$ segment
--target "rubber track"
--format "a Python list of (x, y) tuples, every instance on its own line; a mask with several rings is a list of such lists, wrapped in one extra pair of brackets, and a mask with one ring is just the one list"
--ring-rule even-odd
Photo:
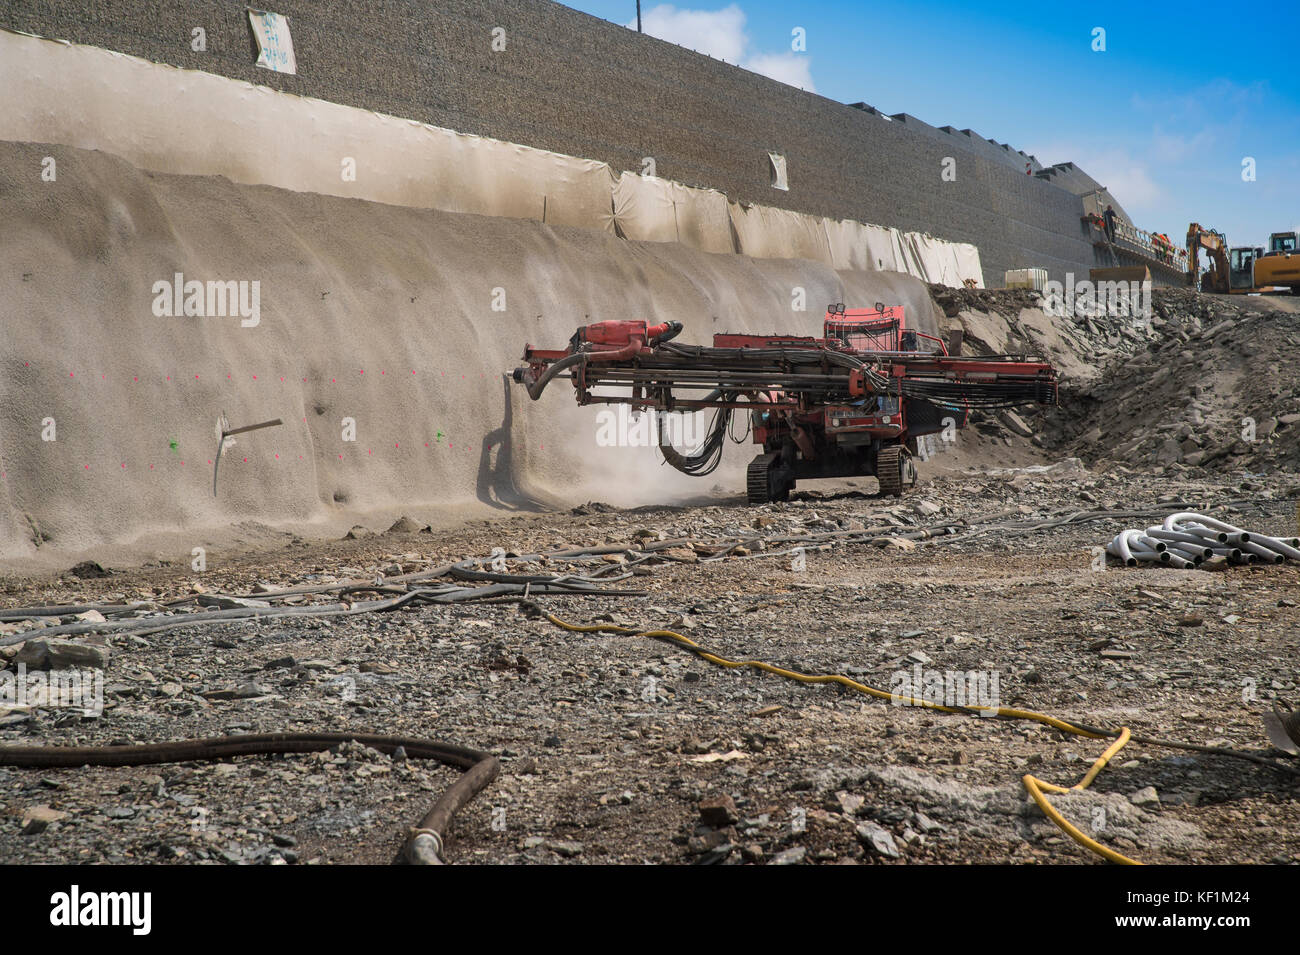
[(754, 458), (750, 463), (747, 470), (747, 503), (752, 504), (763, 504), (768, 503), (772, 500), (770, 494), (770, 467), (775, 457), (773, 454), (763, 454)]
[(893, 445), (882, 448), (878, 453), (876, 471), (882, 494), (896, 497), (901, 496), (903, 488), (901, 472), (903, 457), (903, 449), (901, 445)]

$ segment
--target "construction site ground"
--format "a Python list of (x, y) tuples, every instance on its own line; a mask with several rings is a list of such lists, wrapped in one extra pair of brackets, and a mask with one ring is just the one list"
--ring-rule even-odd
[[(1221, 304), (1170, 292), (1166, 324), (1093, 360), (1098, 373), (1066, 382), (1061, 409), (1031, 421), (1033, 436), (1017, 434), (1018, 418), (964, 431), (955, 449), (921, 465), (921, 484), (901, 499), (879, 497), (874, 478), (802, 485), (790, 502), (753, 507), (730, 489), (711, 485), (700, 502), (622, 510), (598, 504), (466, 523), (435, 534), (408, 529), (337, 542), (282, 535), (277, 546), (210, 555), (206, 573), (177, 562), (113, 568), (109, 577), (11, 575), (0, 581), (0, 606), (156, 601), (408, 574), (464, 558), (616, 545), (626, 552), (590, 560), (587, 573), (625, 560), (638, 597), (538, 596), (535, 605), (567, 621), (674, 629), (729, 660), (758, 660), (805, 673), (837, 673), (888, 692), (903, 674), (977, 672), (996, 679), (997, 704), (1149, 736), (1275, 757), (1259, 717), (1277, 699), (1296, 701), (1295, 635), (1300, 618), (1300, 579), (1293, 564), (1178, 570), (1101, 562), (1096, 550), (1122, 528), (1145, 526), (1176, 510), (1196, 510), (1271, 535), (1295, 535), (1300, 477), (1289, 464), (1300, 428), (1282, 419), (1300, 404), (1282, 349), (1261, 355), (1260, 346), (1298, 333), (1294, 309), (1252, 313), (1251, 394), (1270, 391), (1269, 363), (1278, 365), (1267, 446), (1173, 437), (1209, 379), (1165, 381), (1168, 407), (1128, 420), (1149, 392), (1124, 397), (1123, 370), (1160, 358), (1227, 368), (1236, 339), (1194, 313)], [(102, 715), (0, 708), (0, 740), (7, 744), (98, 745), (260, 732), (363, 732), (436, 738), (499, 755), (502, 774), (456, 817), (446, 856), (457, 863), (1093, 863), (1101, 860), (1065, 836), (1025, 795), (1024, 775), (1072, 786), (1107, 745), (1028, 722), (943, 713), (754, 671), (719, 667), (669, 643), (643, 636), (567, 632), (519, 602), (418, 607), (356, 617), (268, 620), (179, 628), (151, 635), (90, 638), (110, 650)], [(457, 771), (345, 745), (336, 753), (146, 767), (40, 770), (0, 768), (0, 861), (11, 863), (386, 863)], [(1252, 761), (1131, 742), (1084, 792), (1049, 797), (1069, 820), (1103, 844), (1146, 863), (1300, 863), (1298, 775)], [(882, 528), (874, 543), (810, 543), (800, 562), (783, 538)], [(1023, 303), (1012, 293), (971, 293), (963, 307), (997, 310), (1015, 332)], [(1115, 514), (1008, 535), (980, 527), (1055, 521), (1083, 511)], [(922, 542), (899, 536), (942, 524), (958, 532)], [(763, 538), (714, 561), (719, 540)], [(507, 560), (513, 570), (537, 574), (561, 565)], [(680, 542), (643, 560), (647, 543)], [(1210, 461), (1180, 462), (1205, 445)]]

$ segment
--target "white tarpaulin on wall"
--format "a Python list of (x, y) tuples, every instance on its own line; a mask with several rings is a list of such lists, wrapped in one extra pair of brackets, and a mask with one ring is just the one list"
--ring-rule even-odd
[(947, 243), (939, 244), (928, 235), (913, 232), (904, 234), (905, 247), (910, 251), (917, 270), (912, 273), (926, 282), (961, 285), (960, 281), (957, 277), (956, 261), (950, 249), (945, 247)]
[(183, 70), (91, 47), (60, 43), (0, 31), (0, 86), (7, 94), (0, 116), (0, 139), (49, 142), (110, 152), (143, 169), (191, 175), (220, 175), (235, 181), (422, 208), (539, 220), (554, 224), (612, 230), (610, 169), (606, 164), (471, 135), (325, 101), (301, 97), (199, 71)]
[(187, 175), (223, 176), (233, 181), (420, 208), (542, 221), (554, 225), (615, 231), (632, 240), (673, 241), (708, 252), (739, 253), (759, 258), (803, 258), (841, 270), (897, 271), (954, 286), (971, 277), (982, 286), (978, 250), (913, 232), (904, 237), (897, 229), (730, 201), (720, 192), (626, 172), (616, 178), (606, 164), (287, 93), (207, 73), (180, 69), (113, 52), (0, 30), (0, 86), (7, 94), (0, 116), (0, 140), (58, 143), (112, 153), (142, 169)]
[(736, 251), (746, 255), (763, 258), (803, 258), (830, 265), (832, 261), (829, 240), (820, 218), (778, 208), (729, 202), (728, 206), (732, 225), (739, 245)]
[(977, 249), (974, 245), (948, 242), (923, 233), (905, 233), (904, 244), (911, 254), (915, 269), (912, 274), (928, 282), (956, 287), (962, 286), (967, 278), (974, 279), (979, 287), (984, 287)]
[(771, 187), (781, 191), (788, 191), (787, 167), (786, 156), (775, 153), (769, 152), (768, 156), (771, 169)]
[(866, 239), (867, 225), (853, 220), (840, 220), (823, 218), (822, 225), (827, 237), (832, 267), (838, 270), (880, 270), (871, 259)]
[(869, 224), (866, 228), (866, 240), (869, 259), (877, 270), (888, 271), (909, 272), (908, 263), (902, 241), (902, 233), (897, 229)]
[(963, 282), (967, 280), (973, 280), (975, 288), (985, 288), (979, 251), (978, 247), (970, 243), (952, 243), (957, 260), (958, 273)]
[(725, 195), (717, 191), (693, 188), (671, 180), (644, 176), (625, 170), (614, 184), (613, 201), (615, 223), (620, 234), (629, 239), (648, 241), (677, 241), (705, 251), (724, 253), (735, 252)]
[(966, 243), (954, 243), (921, 233), (904, 233), (896, 229), (860, 223), (852, 220), (835, 220), (827, 218), (822, 220), (829, 246), (832, 266), (838, 270), (845, 269), (904, 272), (931, 282), (961, 287), (969, 278), (981, 289), (984, 285), (977, 246)]

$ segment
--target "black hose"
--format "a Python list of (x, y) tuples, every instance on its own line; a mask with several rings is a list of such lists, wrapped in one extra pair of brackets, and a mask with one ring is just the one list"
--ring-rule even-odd
[(900, 383), (901, 393), (907, 397), (925, 398), (936, 403), (954, 404), (987, 410), (1007, 409), (1030, 404), (1052, 404), (1056, 396), (1054, 383), (1039, 379), (998, 381), (994, 382), (968, 382), (906, 378)]
[[(724, 445), (732, 414), (732, 408), (720, 407), (715, 410), (706, 439), (696, 453), (688, 455), (680, 453), (672, 446), (670, 438), (665, 432), (666, 420), (663, 412), (658, 413), (659, 449), (666, 463), (685, 474), (698, 477), (713, 473), (720, 464)], [(705, 402), (720, 399), (727, 403), (735, 399), (735, 394), (716, 390), (704, 397)]]
[(576, 365), (584, 363), (587, 358), (586, 352), (575, 352), (575, 353), (557, 361), (547, 367), (535, 382), (527, 386), (528, 393), (532, 400), (539, 400), (548, 383), (561, 373)]
[(390, 755), (400, 748), (411, 758), (432, 759), (467, 771), (443, 793), (405, 840), (404, 851), (407, 860), (416, 864), (441, 864), (443, 844), (454, 815), (498, 775), (500, 762), (489, 754), (442, 742), (416, 738), (358, 733), (322, 733), (318, 734), (254, 734), (135, 745), (92, 747), (36, 746), (0, 746), (0, 765), (36, 768), (98, 766), (136, 766), (195, 761), (212, 761), (240, 756), (318, 752), (348, 742), (356, 742)]

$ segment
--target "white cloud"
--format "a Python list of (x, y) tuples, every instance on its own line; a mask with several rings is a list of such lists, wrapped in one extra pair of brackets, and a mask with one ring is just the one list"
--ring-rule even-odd
[[(680, 9), (670, 4), (660, 4), (643, 13), (643, 31), (651, 36), (739, 65), (750, 40), (745, 30), (746, 15), (735, 3), (716, 11)], [(636, 25), (634, 21), (626, 25), (633, 29)]]
[[(718, 10), (700, 10), (679, 8), (671, 4), (660, 4), (642, 13), (643, 30), (646, 34), (750, 70), (787, 84), (816, 92), (810, 69), (811, 61), (807, 55), (790, 52), (764, 52), (753, 50), (746, 28), (746, 14), (737, 4), (733, 3)], [(636, 24), (633, 20), (625, 26), (635, 29)]]
[(1115, 150), (1095, 154), (1079, 153), (1074, 161), (1095, 180), (1108, 189), (1117, 198), (1124, 197), (1120, 202), (1140, 209), (1152, 207), (1163, 195), (1163, 191), (1152, 177), (1146, 164), (1123, 151)]
[(1203, 128), (1190, 137), (1174, 133), (1165, 133), (1158, 124), (1153, 131), (1150, 154), (1157, 160), (1163, 163), (1183, 163), (1200, 159), (1215, 144), (1216, 136), (1215, 131), (1209, 127)]
[(786, 53), (762, 53), (751, 56), (743, 64), (745, 68), (783, 83), (812, 92), (816, 91), (811, 75), (809, 58), (806, 54)]

